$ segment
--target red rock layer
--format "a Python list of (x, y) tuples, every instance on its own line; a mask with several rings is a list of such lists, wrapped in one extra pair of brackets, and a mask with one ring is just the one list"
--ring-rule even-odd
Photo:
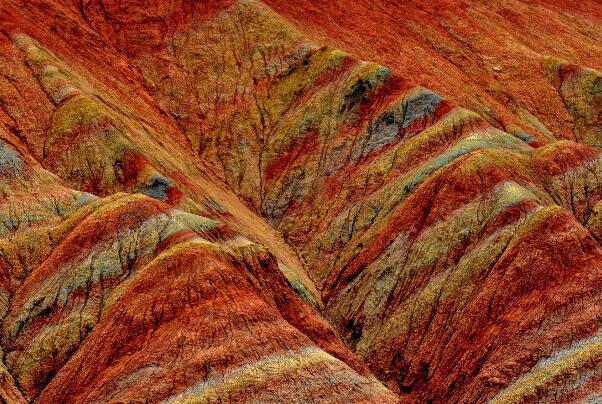
[(376, 3), (366, 0), (355, 1), (352, 5), (344, 1), (315, 2), (309, 1), (297, 2), (293, 8), (286, 1), (266, 0), (277, 13), (286, 17), (315, 41), (344, 49), (365, 60), (371, 60), (390, 67), (419, 84), (446, 95), (463, 106), (479, 113), (492, 125), (510, 132), (521, 130), (540, 138), (575, 139), (573, 120), (548, 80), (545, 67), (545, 56), (552, 56), (595, 69), (602, 70), (599, 26), (602, 16), (599, 1), (455, 1), (402, 1), (390, 0)]
[[(163, 400), (201, 402), (215, 400), (244, 401), (250, 398), (284, 401), (304, 401), (318, 398), (339, 400), (396, 402), (395, 398), (375, 380), (357, 373), (344, 363), (320, 349), (318, 345), (327, 345), (346, 356), (346, 349), (333, 343), (337, 339), (327, 325), (303, 305), (293, 293), (286, 293), (287, 286), (282, 278), (277, 276), (276, 262), (265, 254), (241, 266), (236, 256), (229, 256), (206, 245), (189, 245), (156, 259), (142, 272), (130, 280), (119, 292), (119, 297), (112, 302), (101, 324), (96, 327), (72, 359), (51, 382), (40, 397), (40, 402), (72, 401), (77, 402), (130, 400), (137, 396), (155, 402)], [(88, 368), (89, 357), (95, 357), (97, 366)], [(309, 330), (315, 341), (302, 334), (299, 330)]]

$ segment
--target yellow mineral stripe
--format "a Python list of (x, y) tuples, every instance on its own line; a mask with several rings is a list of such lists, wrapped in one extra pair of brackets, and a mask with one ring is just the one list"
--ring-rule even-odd
[(189, 404), (215, 400), (255, 384), (264, 382), (269, 379), (295, 370), (321, 363), (336, 363), (340, 361), (317, 347), (307, 347), (299, 350), (277, 355), (270, 356), (225, 372), (223, 376), (210, 378), (165, 401), (168, 404), (174, 403)]
[(523, 402), (526, 396), (536, 393), (539, 387), (551, 382), (560, 375), (567, 372), (573, 372), (586, 362), (596, 357), (602, 357), (602, 334), (598, 334), (591, 338), (578, 342), (577, 346), (555, 354), (551, 359), (547, 359), (543, 364), (536, 365), (530, 372), (525, 374), (520, 377), (513, 383), (497, 394), (490, 403), (493, 404), (516, 403)]

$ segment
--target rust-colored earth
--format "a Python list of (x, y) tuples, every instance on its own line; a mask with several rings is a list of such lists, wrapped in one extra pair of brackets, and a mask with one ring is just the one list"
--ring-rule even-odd
[(414, 0), (300, 1), (266, 0), (21, 0), (0, 2), (0, 398), (6, 403), (203, 403), (207, 402), (444, 403), (599, 403), (602, 399), (602, 40), (602, 3), (594, 0)]

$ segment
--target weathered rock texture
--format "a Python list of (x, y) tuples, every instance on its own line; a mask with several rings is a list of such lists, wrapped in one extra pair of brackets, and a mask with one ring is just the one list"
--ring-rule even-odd
[(1, 330), (0, 397), (7, 402), (468, 402), (586, 402), (602, 398), (602, 64), (602, 6), (598, 3), (467, 1), (312, 2), (256, 1), (37, 0), (0, 3), (0, 298)]

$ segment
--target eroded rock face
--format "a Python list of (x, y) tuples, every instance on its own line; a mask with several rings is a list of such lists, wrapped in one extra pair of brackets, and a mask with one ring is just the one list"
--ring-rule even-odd
[(343, 48), (366, 60), (374, 61), (392, 68), (406, 77), (415, 78), (418, 83), (443, 94), (464, 107), (478, 113), (492, 125), (515, 135), (524, 131), (535, 138), (576, 140), (579, 135), (573, 132), (576, 126), (569, 109), (550, 84), (546, 72), (548, 67), (547, 58), (567, 60), (571, 64), (602, 70), (599, 56), (601, 51), (599, 25), (601, 20), (599, 4), (591, 0), (572, 2), (549, 0), (538, 1), (494, 0), (485, 3), (457, 0), (435, 1), (419, 0), (410, 2), (399, 0), (388, 0), (375, 6), (368, 0), (356, 1), (351, 5), (344, 1), (314, 2), (300, 0), (294, 8), (281, 0), (266, 0), (276, 12), (293, 22), (315, 41)]
[[(591, 54), (599, 47), (601, 8), (551, 4), (438, 2), (385, 3), (379, 9), (359, 0), (342, 16), (343, 2), (268, 2), (276, 11), (258, 1), (39, 1), (0, 5), (0, 134), (0, 311), (3, 315), (0, 396), (7, 402), (311, 402), (475, 402), (586, 401), (601, 396), (602, 182), (600, 75)], [(388, 68), (327, 45), (328, 39), (358, 54), (389, 63)], [(355, 11), (372, 22), (366, 26), (349, 22)], [(572, 45), (553, 52), (567, 37), (576, 38)], [(380, 40), (374, 41), (374, 21), (380, 21)], [(383, 9), (396, 10), (408, 18), (395, 18)], [(340, 29), (332, 25), (332, 17), (340, 18)]]
[[(3, 195), (2, 202), (3, 234), (0, 260), (3, 322), (2, 346), (4, 355), (1, 397), (8, 402), (70, 402), (150, 400), (155, 401), (204, 401), (227, 397), (236, 402), (248, 397), (301, 401), (317, 397), (338, 400), (397, 402), (396, 396), (377, 380), (360, 360), (342, 343), (326, 320), (294, 291), (278, 266), (278, 260), (262, 247), (247, 240), (222, 222), (179, 210), (168, 203), (140, 194), (118, 193), (101, 198), (67, 188), (64, 182), (5, 142), (5, 160), (2, 172)], [(95, 365), (83, 372), (79, 360), (87, 365), (93, 357)], [(12, 140), (7, 131), (2, 133), (4, 142)]]

